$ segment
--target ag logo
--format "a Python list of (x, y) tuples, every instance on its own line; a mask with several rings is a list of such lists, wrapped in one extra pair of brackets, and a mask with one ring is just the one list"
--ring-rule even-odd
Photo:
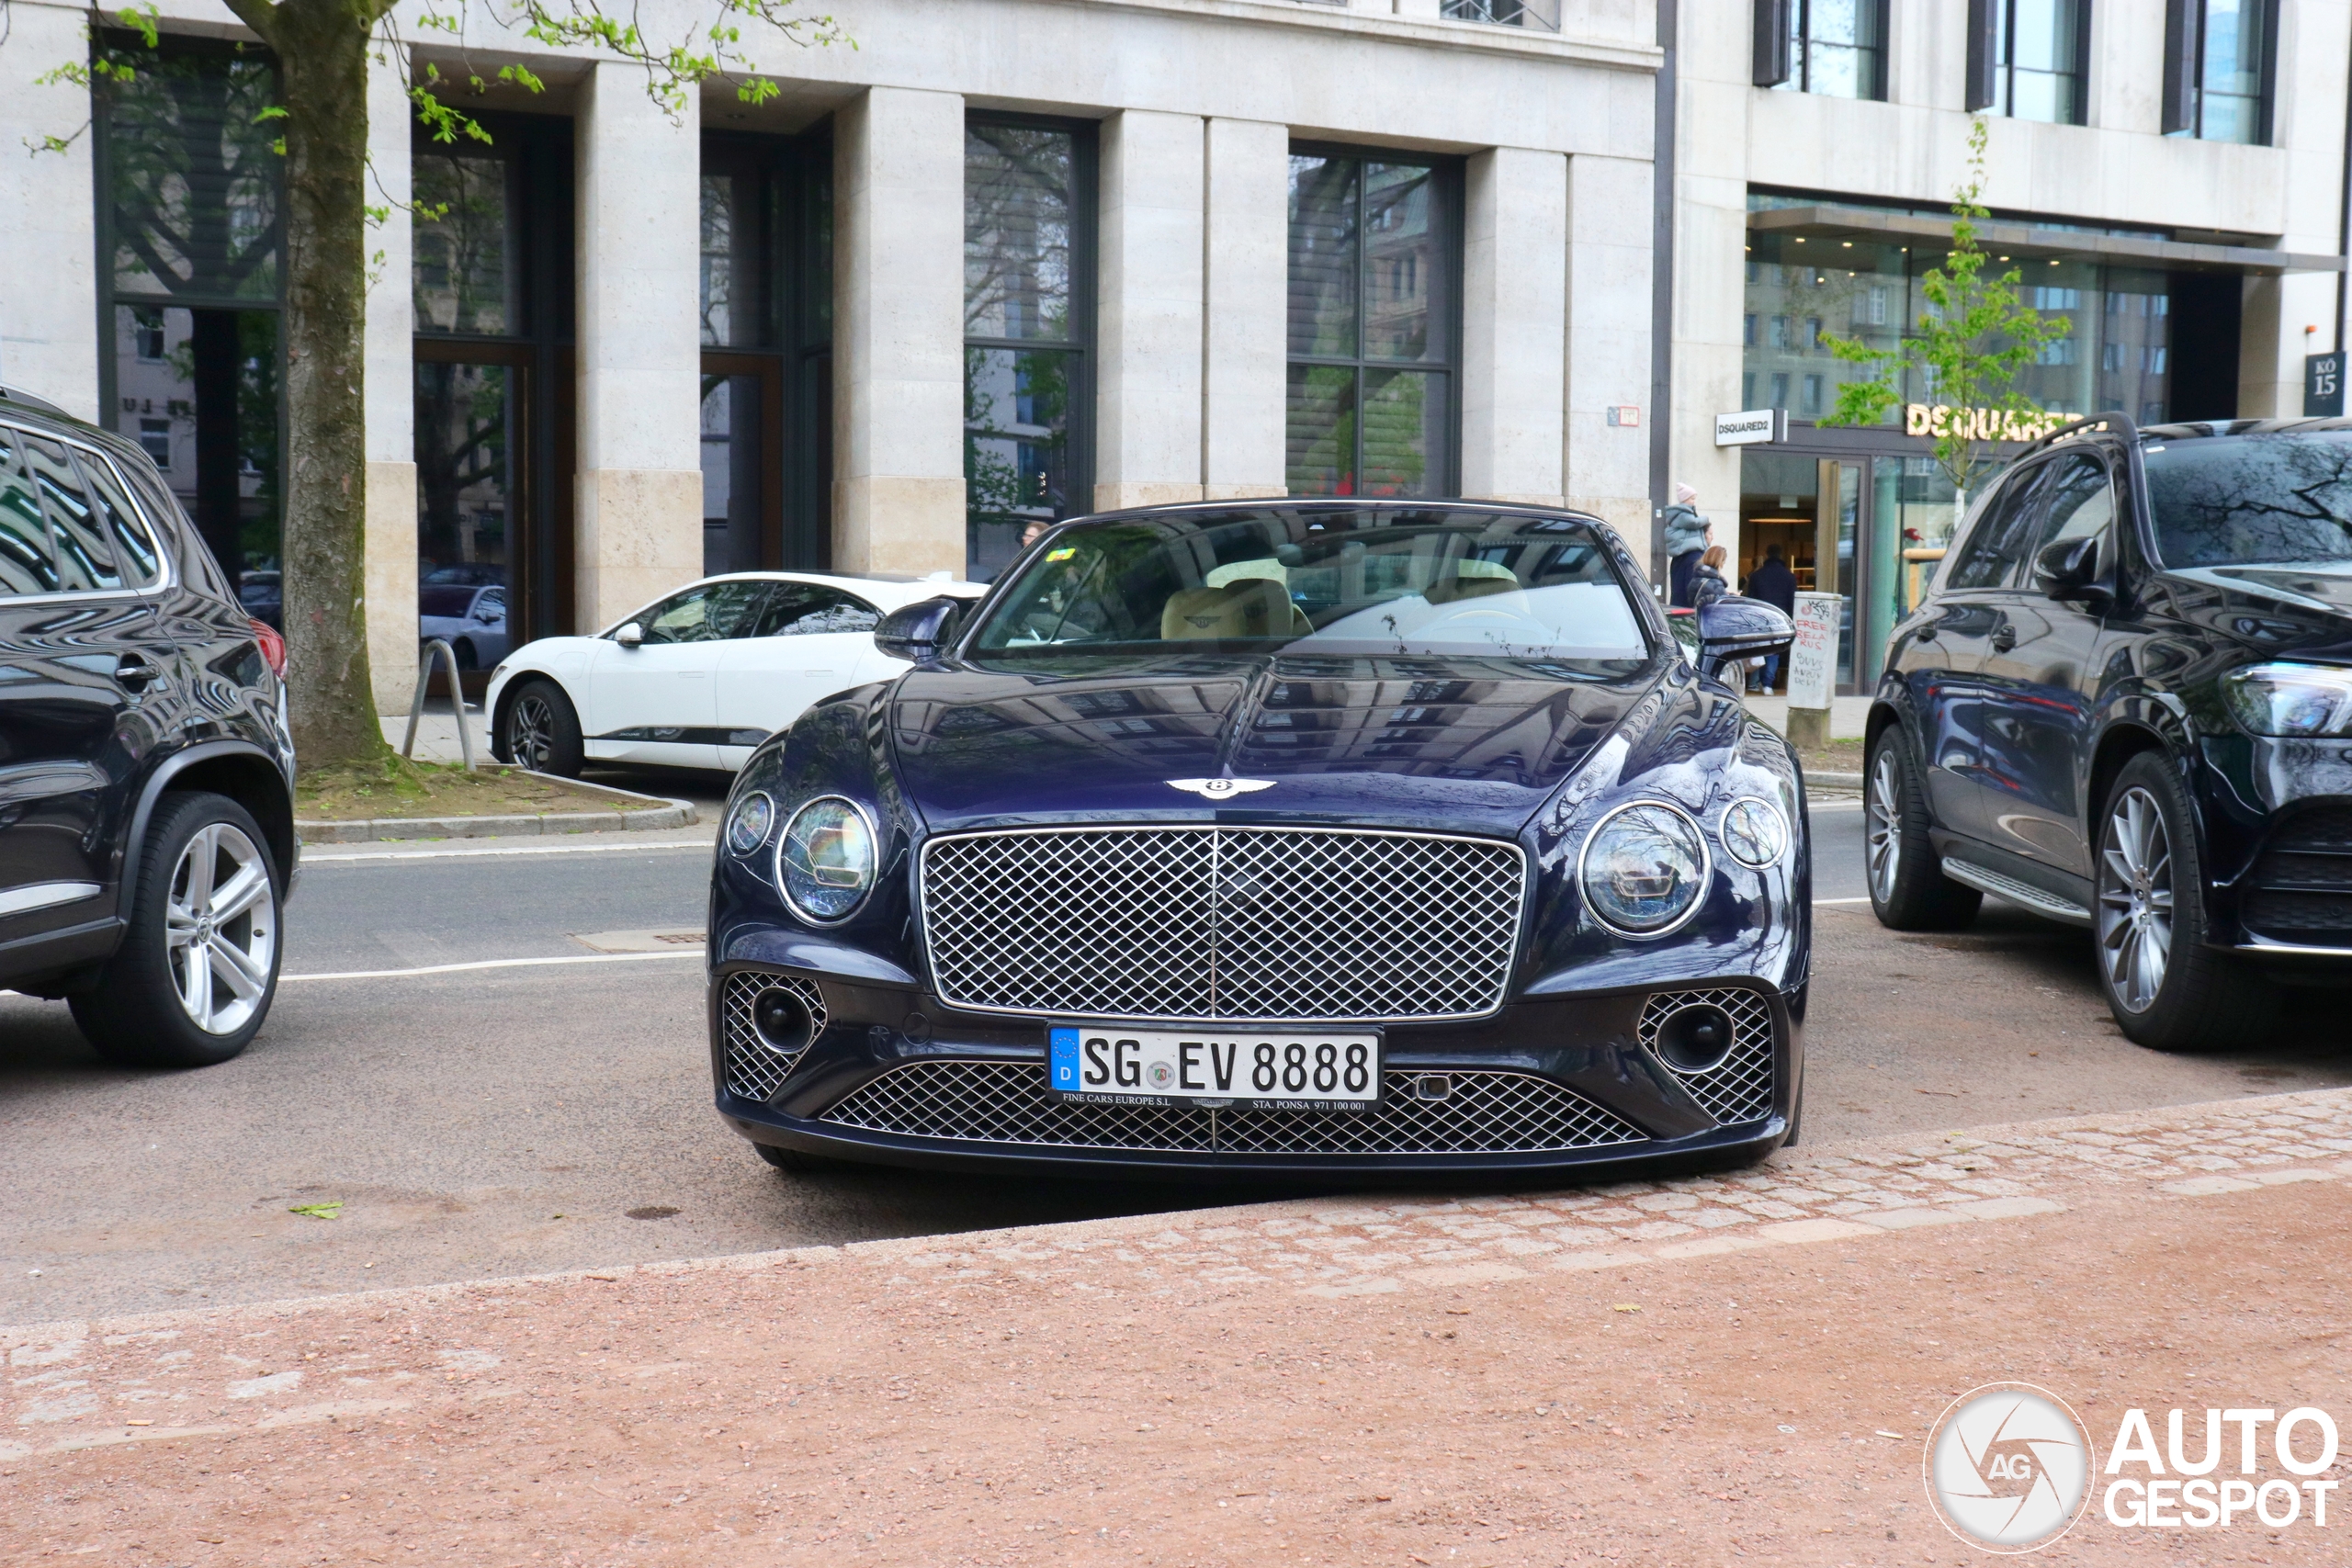
[(1924, 1479), (1931, 1502), (1948, 1529), (1971, 1544), (1996, 1552), (2020, 1553), (2037, 1551), (2060, 1538), (2075, 1524), (2087, 1502), (2092, 1457), (2087, 1433), (2068, 1406), (2043, 1389), (2022, 1383), (1995, 1383), (1971, 1391), (1948, 1407), (1928, 1437)]
[(1165, 782), (1171, 787), (1214, 800), (1261, 791), (1272, 787), (1275, 781), (1231, 778), (1171, 779)]

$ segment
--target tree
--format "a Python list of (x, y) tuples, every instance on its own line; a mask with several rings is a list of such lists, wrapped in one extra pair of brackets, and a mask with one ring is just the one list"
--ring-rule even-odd
[[(255, 118), (277, 124), (283, 160), (284, 374), (288, 434), (283, 488), (282, 580), (296, 752), (306, 767), (370, 761), (384, 753), (368, 664), (364, 598), (364, 311), (370, 270), (365, 231), (390, 210), (368, 202), (367, 73), (371, 56), (401, 43), (390, 17), (394, 0), (223, 0), (277, 57), (279, 102), (263, 107)], [(583, 50), (647, 67), (647, 93), (675, 118), (703, 82), (732, 75), (742, 101), (761, 103), (779, 91), (743, 51), (742, 24), (759, 24), (797, 43), (831, 43), (842, 36), (831, 18), (787, 16), (794, 0), (713, 0), (709, 25), (673, 42), (649, 39), (635, 23), (605, 17), (594, 0), (518, 0), (492, 11), (510, 29), (551, 49)], [(492, 139), (431, 65), (408, 89), (419, 119), (442, 141)], [(134, 76), (139, 64), (94, 42), (93, 60), (44, 76), (92, 85)], [(461, 39), (467, 12), (427, 0), (417, 25)], [(155, 47), (158, 19), (153, 5), (111, 18)], [(504, 65), (495, 78), (537, 93), (542, 85), (525, 66)], [(35, 151), (61, 151), (82, 132), (47, 138)], [(470, 70), (462, 87), (477, 95), (491, 85)]]
[(1936, 458), (1958, 491), (1965, 493), (1976, 479), (1999, 463), (1993, 444), (2035, 437), (2058, 423), (2016, 385), (2019, 372), (2072, 329), (2067, 317), (2044, 317), (2023, 299), (2021, 269), (1986, 276), (1987, 255), (1977, 242), (1977, 225), (1990, 216), (1982, 203), (1988, 128), (1980, 115), (1969, 131), (1969, 179), (1954, 192), (1952, 247), (1940, 264), (1921, 276), (1920, 287), (1927, 304), (1916, 329), (1891, 349), (1876, 349), (1860, 340), (1824, 335), (1838, 358), (1871, 368), (1871, 377), (1841, 386), (1835, 411), (1821, 423), (1830, 425), (1880, 424), (1902, 400), (1902, 381), (1908, 369), (1921, 370), (1931, 400), (1950, 410), (1933, 434)]

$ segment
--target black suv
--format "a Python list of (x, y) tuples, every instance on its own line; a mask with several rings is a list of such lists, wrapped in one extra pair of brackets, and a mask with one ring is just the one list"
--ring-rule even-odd
[(2033, 446), (1985, 489), (1951, 547), (1930, 595), (1894, 633), (1868, 726), (1866, 870), (1878, 918), (1896, 930), (1948, 929), (1969, 921), (1985, 892), (2094, 931), (2102, 988), (2124, 1033), (2165, 1050), (2253, 1043), (2277, 1014), (2280, 984), (2352, 985), (2352, 420), (2245, 421), (2146, 427), (2109, 414), (2073, 424)]
[(137, 446), (28, 396), (0, 388), (0, 987), (68, 1002), (85, 1037), (110, 1061), (141, 1066), (201, 1066), (235, 1055), (260, 1028), (275, 993), (281, 947), (278, 919), (297, 858), (282, 639), (248, 615), (146, 456)]

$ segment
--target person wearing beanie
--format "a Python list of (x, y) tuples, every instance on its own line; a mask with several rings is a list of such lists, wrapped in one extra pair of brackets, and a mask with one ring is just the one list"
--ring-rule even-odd
[(1665, 511), (1661, 518), (1664, 548), (1670, 560), (1669, 604), (1679, 607), (1691, 607), (1691, 575), (1712, 536), (1712, 527), (1696, 507), (1697, 492), (1688, 482), (1676, 485), (1675, 503)]

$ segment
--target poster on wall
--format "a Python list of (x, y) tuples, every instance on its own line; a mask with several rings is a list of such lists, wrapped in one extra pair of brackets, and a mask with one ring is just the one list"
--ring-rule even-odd
[(1795, 637), (1791, 655), (1787, 698), (1790, 707), (1828, 709), (1834, 687), (1834, 665), (1844, 599), (1842, 595), (1803, 592), (1795, 595), (1794, 616)]

